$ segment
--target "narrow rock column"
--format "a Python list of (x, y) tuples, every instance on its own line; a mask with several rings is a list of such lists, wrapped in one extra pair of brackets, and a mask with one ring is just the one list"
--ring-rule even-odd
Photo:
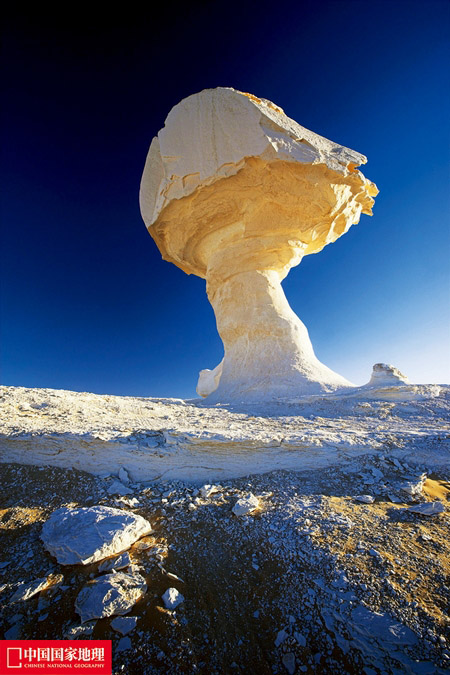
[(212, 283), (207, 279), (207, 293), (215, 313), (218, 331), (223, 342), (225, 353), (219, 387), (208, 399), (212, 401), (242, 396), (243, 400), (256, 400), (264, 398), (268, 389), (272, 392), (274, 397), (292, 395), (298, 386), (299, 391), (313, 393), (353, 385), (321, 363), (316, 357), (306, 328), (290, 307), (281, 285), (279, 272), (273, 271), (256, 270), (234, 274), (226, 279), (218, 281), (216, 276)]

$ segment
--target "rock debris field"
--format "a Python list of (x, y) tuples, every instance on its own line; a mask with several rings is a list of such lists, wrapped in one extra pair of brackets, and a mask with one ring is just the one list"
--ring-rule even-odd
[(5, 639), (112, 639), (114, 674), (141, 675), (156, 673), (249, 674), (340, 673), (445, 674), (450, 667), (448, 478), (449, 386), (406, 385), (395, 389), (362, 389), (355, 395), (308, 398), (260, 408), (208, 406), (200, 401), (103, 396), (42, 389), (2, 387), (1, 474), (0, 628)]

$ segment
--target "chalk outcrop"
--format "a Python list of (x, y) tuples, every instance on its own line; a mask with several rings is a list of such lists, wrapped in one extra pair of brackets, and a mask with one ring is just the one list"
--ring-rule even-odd
[(356, 169), (367, 160), (361, 154), (332, 142), (300, 126), (272, 102), (227, 87), (202, 91), (183, 100), (169, 112), (164, 127), (152, 141), (141, 182), (140, 201), (143, 218), (163, 257), (186, 272), (206, 279), (208, 297), (214, 309), (218, 330), (224, 344), (225, 355), (221, 367), (201, 374), (198, 391), (214, 402), (239, 400), (258, 401), (333, 390), (352, 384), (325, 366), (316, 358), (306, 328), (289, 306), (281, 286), (291, 267), (299, 264), (304, 255), (315, 253), (348, 231), (351, 225), (357, 223), (362, 213), (370, 214), (377, 188)]
[(305, 326), (289, 307), (281, 283), (293, 266), (299, 264), (304, 255), (316, 253), (345, 233), (365, 213), (370, 214), (377, 188), (356, 169), (367, 161), (364, 156), (318, 135), (299, 125), (272, 102), (228, 88), (206, 89), (185, 99), (170, 111), (164, 127), (152, 142), (142, 178), (140, 200), (143, 218), (163, 257), (186, 272), (206, 279), (208, 297), (213, 307), (225, 351), (223, 362), (214, 369), (201, 371), (197, 392), (212, 402), (240, 400), (261, 401), (308, 393), (312, 394), (352, 386), (350, 382), (325, 366), (316, 358)]
[(373, 371), (370, 380), (366, 386), (388, 387), (394, 385), (399, 385), (410, 384), (408, 377), (402, 373), (394, 366), (382, 363), (378, 363), (373, 366)]
[(71, 509), (64, 507), (56, 510), (44, 524), (42, 530), (41, 537), (47, 550), (63, 565), (80, 564), (85, 565), (99, 561), (126, 550), (141, 537), (152, 532), (152, 527), (148, 521), (142, 517), (131, 512), (104, 506), (88, 507)]

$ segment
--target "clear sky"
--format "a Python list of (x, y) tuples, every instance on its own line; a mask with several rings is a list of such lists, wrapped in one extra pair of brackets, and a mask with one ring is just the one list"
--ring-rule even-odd
[(184, 97), (208, 87), (229, 86), (272, 100), (303, 126), (369, 157), (363, 172), (380, 187), (372, 218), (366, 216), (344, 236), (291, 271), (283, 285), (291, 306), (308, 327), (316, 353), (324, 363), (359, 385), (368, 381), (374, 362), (391, 362), (416, 382), (450, 382), (450, 352), (449, 54), (450, 2), (434, 0), (355, 2), (188, 2), (180, 13), (171, 2), (160, 13), (110, 9), (102, 17), (61, 6), (63, 14), (46, 14), (39, 4), (36, 13), (9, 14), (3, 22), (3, 106), (1, 296), (1, 383), (125, 395), (193, 397), (199, 369), (216, 366), (224, 354), (203, 281), (162, 260), (140, 217), (138, 199), (140, 179), (150, 141), (160, 129), (169, 110)]

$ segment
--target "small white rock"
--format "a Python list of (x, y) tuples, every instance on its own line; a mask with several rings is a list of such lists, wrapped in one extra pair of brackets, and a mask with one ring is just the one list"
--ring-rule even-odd
[(140, 503), (138, 499), (134, 497), (129, 498), (125, 497), (120, 497), (114, 501), (119, 508), (123, 505), (133, 508), (139, 506)]
[(177, 589), (172, 587), (170, 588), (163, 594), (162, 599), (164, 603), (166, 608), (172, 610), (176, 608), (179, 605), (184, 602), (184, 597)]
[(205, 485), (200, 488), (200, 492), (202, 497), (205, 499), (209, 498), (213, 493), (220, 492), (222, 488), (221, 487), (221, 486), (205, 484)]
[(250, 493), (242, 498), (238, 499), (234, 506), (232, 510), (233, 514), (237, 516), (242, 516), (252, 512), (259, 508), (259, 499)]
[(375, 500), (375, 498), (374, 497), (370, 495), (365, 494), (363, 495), (359, 495), (354, 497), (355, 500), (359, 502), (364, 503), (370, 504), (374, 502)]

